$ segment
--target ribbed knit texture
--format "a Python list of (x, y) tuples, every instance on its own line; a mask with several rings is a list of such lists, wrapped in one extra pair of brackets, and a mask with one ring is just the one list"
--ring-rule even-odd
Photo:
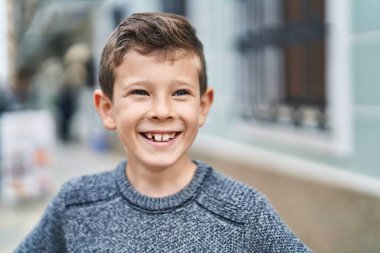
[(311, 252), (287, 227), (263, 195), (248, 186), (220, 174), (204, 163), (197, 161), (198, 167), (190, 183), (181, 191), (168, 197), (156, 198), (145, 196), (137, 192), (129, 182), (125, 174), (126, 162), (120, 163), (113, 172), (109, 172), (77, 178), (66, 183), (47, 209), (40, 222), (14, 252), (156, 252), (216, 252), (220, 253), (243, 252)]

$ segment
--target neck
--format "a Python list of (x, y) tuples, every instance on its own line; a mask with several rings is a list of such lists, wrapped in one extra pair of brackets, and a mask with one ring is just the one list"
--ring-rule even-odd
[(171, 195), (176, 193), (183, 189), (191, 180), (194, 174), (196, 169), (196, 165), (188, 158), (178, 162), (171, 166), (166, 167), (154, 168), (147, 166), (142, 165), (133, 161), (128, 161), (126, 169), (126, 172), (128, 179), (133, 187), (139, 192), (144, 195), (151, 197), (163, 197)]

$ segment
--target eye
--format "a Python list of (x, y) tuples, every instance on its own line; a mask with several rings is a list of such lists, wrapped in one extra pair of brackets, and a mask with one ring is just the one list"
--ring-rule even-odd
[(182, 90), (178, 90), (173, 93), (173, 96), (184, 96), (192, 94), (187, 90), (181, 89)]
[(132, 95), (145, 96), (149, 96), (149, 93), (147, 91), (143, 90), (134, 90), (129, 93)]

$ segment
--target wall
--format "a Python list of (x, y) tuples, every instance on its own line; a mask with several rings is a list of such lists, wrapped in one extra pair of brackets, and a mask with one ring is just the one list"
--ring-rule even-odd
[[(239, 56), (236, 49), (236, 36), (241, 28), (236, 21), (239, 15), (243, 15), (238, 5), (240, 1), (222, 0), (224, 1), (206, 1), (195, 4), (189, 3), (190, 18), (198, 30), (199, 35), (205, 46), (210, 86), (215, 87), (215, 102), (206, 126), (201, 132), (277, 153), (313, 162), (322, 166), (330, 166), (346, 172), (379, 178), (380, 174), (378, 167), (380, 163), (379, 151), (377, 144), (380, 140), (380, 72), (380, 60), (378, 56), (380, 52), (380, 17), (377, 13), (380, 9), (380, 4), (377, 0), (354, 1), (347, 2), (344, 9), (339, 1), (327, 1), (331, 19), (335, 19), (334, 23), (330, 24), (330, 49), (331, 63), (328, 68), (329, 78), (330, 106), (333, 110), (336, 127), (332, 135), (320, 135), (316, 133), (305, 133), (297, 129), (291, 129), (285, 130), (274, 127), (270, 130), (264, 125), (259, 131), (253, 130), (256, 126), (239, 122), (236, 113), (236, 103), (238, 99), (236, 95), (236, 85), (242, 78), (239, 74), (239, 68), (244, 67), (239, 64)], [(336, 39), (331, 43), (331, 38)], [(377, 190), (380, 195), (380, 187)]]
[(362, 1), (352, 1), (352, 46), (353, 96), (354, 134), (355, 155), (350, 159), (351, 169), (379, 177), (380, 173), (379, 167), (380, 161), (379, 151), (380, 133), (380, 41), (380, 2), (375, 0), (366, 0)]

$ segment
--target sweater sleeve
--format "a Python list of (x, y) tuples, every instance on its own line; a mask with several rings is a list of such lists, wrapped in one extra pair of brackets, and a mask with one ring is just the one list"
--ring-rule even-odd
[(63, 224), (62, 218), (64, 209), (64, 202), (62, 196), (62, 190), (53, 200), (49, 205), (45, 211), (41, 219), (37, 225), (30, 233), (18, 246), (14, 252), (16, 253), (37, 252), (62, 253), (66, 253), (65, 241), (62, 224)]
[(245, 252), (266, 252), (274, 253), (287, 252), (285, 253), (296, 252), (304, 253), (313, 252), (299, 239), (293, 233), (282, 220), (275, 210), (270, 204), (266, 198), (260, 194), (255, 206), (254, 210), (250, 216), (249, 221), (246, 226), (245, 241)]

